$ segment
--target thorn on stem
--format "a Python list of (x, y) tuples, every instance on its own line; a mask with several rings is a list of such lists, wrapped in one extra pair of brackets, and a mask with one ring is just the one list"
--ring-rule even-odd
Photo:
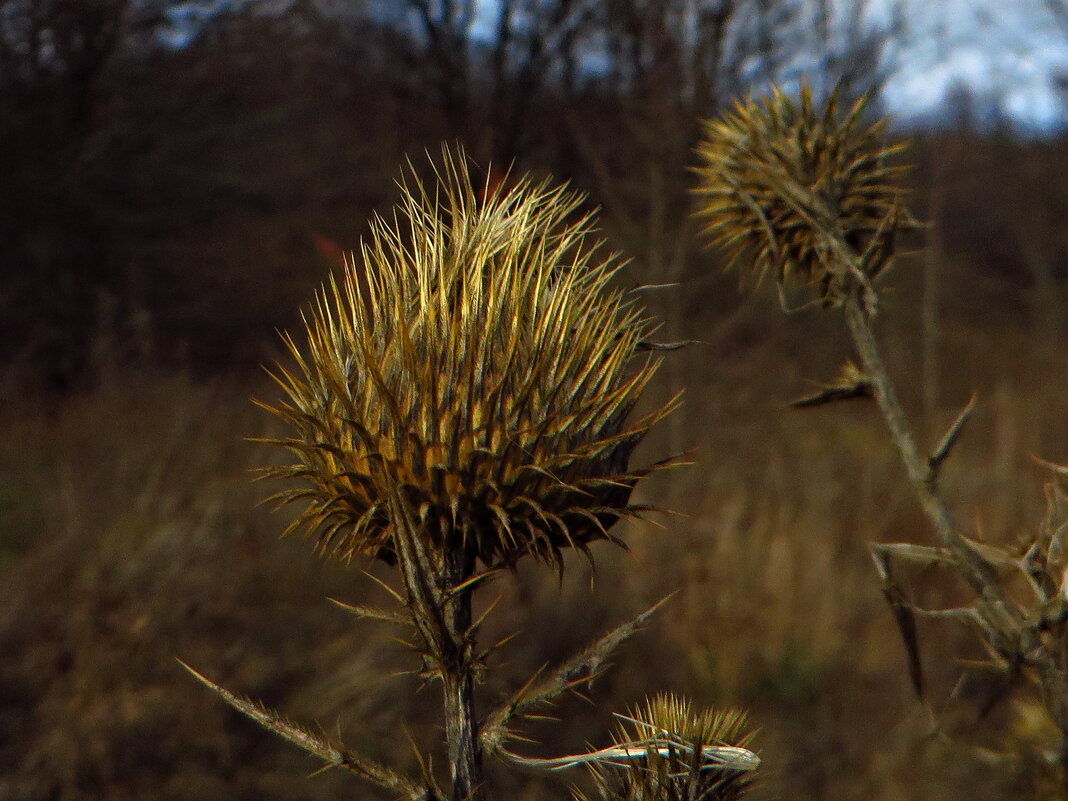
[(969, 401), (959, 414), (949, 428), (933, 454), (928, 459), (928, 481), (931, 485), (936, 481), (942, 465), (948, 457), (974, 410), (977, 402), (977, 395), (973, 394)]

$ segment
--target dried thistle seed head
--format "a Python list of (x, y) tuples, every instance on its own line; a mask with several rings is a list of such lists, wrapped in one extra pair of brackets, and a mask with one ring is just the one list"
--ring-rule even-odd
[(602, 255), (589, 216), (574, 220), (580, 196), (524, 177), (511, 185), (474, 186), (464, 152), (445, 149), (428, 187), (412, 172), (400, 183), (401, 199), (391, 219), (378, 218), (339, 282), (332, 281), (320, 293), (306, 323), (307, 347), (286, 336), (297, 369), (278, 368), (274, 375), (288, 398), (272, 411), (296, 430), (292, 439), (277, 441), (297, 456), (296, 464), (266, 471), (271, 476), (301, 478), (308, 486), (274, 496), (281, 501), (307, 504), (289, 528), (317, 533), (320, 551), (345, 558), (361, 553), (392, 561), (396, 556), (394, 509), (409, 509), (420, 537), (438, 548), (460, 547), (489, 566), (509, 565), (525, 553), (560, 565), (561, 549), (608, 537), (613, 523), (640, 510), (628, 503), (637, 480), (656, 468), (629, 469), (630, 454), (652, 425), (669, 411), (673, 403), (631, 422), (629, 413), (659, 364), (649, 357), (635, 364), (635, 349), (652, 327), (636, 301), (611, 285), (621, 261), (614, 255)]
[[(624, 721), (616, 733), (616, 746), (608, 752), (621, 755), (595, 762), (591, 768), (599, 801), (736, 801), (752, 784), (761, 760), (746, 746), (751, 742), (744, 713), (733, 711), (697, 710), (689, 700), (662, 693), (620, 719)], [(576, 801), (591, 801), (589, 796), (576, 791)]]
[(840, 115), (836, 93), (818, 110), (807, 87), (802, 90), (799, 105), (775, 87), (769, 96), (756, 101), (741, 101), (723, 117), (703, 123), (704, 135), (696, 151), (699, 158), (696, 215), (712, 243), (726, 249), (731, 261), (752, 264), (748, 271), (756, 283), (770, 271), (780, 285), (818, 285), (823, 300), (837, 301), (846, 288), (845, 276), (859, 272), (863, 280), (871, 279), (887, 267), (893, 256), (895, 232), (918, 226), (901, 204), (902, 190), (895, 184), (905, 167), (887, 165), (887, 160), (905, 148), (883, 142), (886, 120), (864, 123), (868, 99), (863, 97)]

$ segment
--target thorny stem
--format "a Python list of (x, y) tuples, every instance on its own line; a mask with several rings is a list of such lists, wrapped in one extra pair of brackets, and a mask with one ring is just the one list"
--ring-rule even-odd
[[(475, 709), (473, 668), (469, 656), (471, 650), (470, 643), (472, 588), (466, 586), (447, 602), (447, 626), (450, 631), (451, 647), (441, 660), (446, 738), (453, 785), (453, 801), (480, 801), (484, 800), (482, 747)], [(475, 561), (461, 549), (446, 549), (444, 570), (447, 589), (458, 587), (472, 576)]]
[(412, 510), (399, 491), (391, 499), (391, 510), (395, 522), (395, 538), (401, 570), (407, 595), (408, 612), (422, 642), (422, 648), (439, 672), (442, 681), (446, 739), (452, 782), (452, 801), (484, 801), (482, 747), (474, 703), (474, 675), (471, 608), (473, 588), (468, 582), (475, 569), (475, 556), (455, 537), (443, 532), (440, 549), (433, 553), (427, 548)]
[(1068, 799), (1068, 674), (1063, 666), (1064, 658), (1051, 650), (1035, 626), (1025, 620), (1019, 608), (1007, 601), (998, 583), (996, 568), (975, 549), (958, 531), (952, 515), (938, 491), (936, 463), (922, 459), (882, 360), (871, 325), (871, 318), (859, 295), (846, 299), (845, 311), (849, 329), (878, 404), (924, 511), (933, 524), (941, 544), (956, 561), (959, 572), (978, 596), (974, 609), (986, 623), (982, 628), (988, 641), (1003, 657), (1017, 665), (1031, 665), (1038, 675), (1046, 710), (1061, 733), (1061, 742), (1056, 761), (1061, 770), (1064, 793)]
[(871, 382), (875, 397), (907, 472), (908, 477), (925, 513), (932, 523), (940, 542), (957, 561), (964, 578), (980, 598), (981, 613), (988, 617), (995, 631), (1007, 638), (1010, 632), (1018, 633), (1019, 642), (991, 643), (1003, 653), (1028, 653), (1040, 646), (1039, 640), (1022, 623), (1019, 613), (1007, 603), (999, 587), (995, 567), (960, 535), (952, 515), (938, 491), (935, 473), (921, 456), (894, 388), (883, 363), (871, 323), (871, 319), (860, 296), (850, 296), (844, 304), (847, 323), (864, 370)]

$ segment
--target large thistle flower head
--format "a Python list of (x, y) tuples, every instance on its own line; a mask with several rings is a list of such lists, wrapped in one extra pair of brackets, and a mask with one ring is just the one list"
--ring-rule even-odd
[(528, 178), (475, 185), (464, 152), (446, 148), (429, 182), (420, 181), (414, 169), (400, 182), (401, 198), (391, 218), (378, 217), (339, 281), (329, 280), (305, 320), (306, 346), (285, 336), (297, 368), (280, 367), (273, 373), (287, 398), (271, 410), (292, 427), (293, 437), (277, 441), (296, 455), (296, 464), (268, 470), (269, 475), (302, 479), (304, 486), (274, 497), (304, 506), (289, 528), (316, 533), (320, 551), (345, 558), (363, 554), (394, 561), (397, 525), (410, 525), (433, 548), (457, 548), (490, 567), (509, 565), (526, 553), (559, 565), (562, 549), (612, 537), (608, 530), (621, 518), (640, 511), (628, 502), (636, 482), (654, 468), (632, 469), (627, 464), (636, 445), (673, 403), (632, 421), (630, 412), (658, 366), (654, 358), (635, 359), (636, 351), (653, 326), (633, 297), (614, 287), (613, 277), (622, 264), (615, 255), (603, 255), (589, 216), (575, 218), (581, 196)]
[(743, 262), (755, 283), (770, 272), (780, 285), (816, 285), (824, 301), (837, 302), (849, 286), (847, 276), (867, 282), (887, 267), (893, 256), (895, 232), (918, 226), (901, 204), (902, 191), (895, 183), (905, 168), (887, 162), (905, 146), (884, 142), (886, 120), (867, 123), (868, 98), (861, 98), (842, 113), (836, 93), (820, 108), (806, 87), (797, 102), (775, 87), (767, 97), (741, 101), (720, 118), (703, 122), (703, 137), (697, 148), (696, 215), (706, 236), (729, 255), (732, 264)]
[[(760, 767), (760, 758), (747, 748), (752, 739), (744, 713), (730, 710), (721, 711), (697, 708), (687, 699), (670, 694), (659, 694), (628, 714), (618, 716), (622, 722), (616, 733), (616, 745), (599, 753), (604, 756), (591, 764), (598, 801), (737, 801), (753, 785), (755, 771)], [(591, 797), (579, 791), (575, 793), (576, 801), (591, 801)]]

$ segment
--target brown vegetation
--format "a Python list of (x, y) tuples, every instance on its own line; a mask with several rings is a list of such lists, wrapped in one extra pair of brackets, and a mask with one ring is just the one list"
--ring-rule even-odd
[[(194, 687), (172, 657), (216, 667), (215, 677), (300, 719), (337, 722), (347, 742), (374, 754), (401, 719), (417, 729), (431, 707), (408, 680), (388, 673), (413, 667), (405, 653), (324, 601), (327, 596), (355, 602), (382, 596), (357, 570), (318, 561), (297, 539), (277, 540), (275, 523), (251, 508), (257, 497), (245, 470), (264, 459), (237, 435), (270, 433), (246, 401), (250, 391), (265, 397), (263, 385), (146, 373), (116, 375), (107, 385), (46, 408), (27, 403), (5, 408), (5, 518), (2, 753), (5, 797), (37, 799), (62, 792), (73, 798), (202, 797), (331, 797), (336, 777), (302, 778), (316, 767), (285, 743), (277, 743)], [(599, 708), (625, 708), (654, 687), (685, 691), (700, 703), (747, 706), (760, 728), (768, 798), (1010, 798), (1012, 783), (1030, 781), (970, 751), (973, 741), (997, 750), (1042, 749), (1049, 734), (1026, 703), (997, 709), (981, 728), (967, 699), (947, 703), (959, 744), (925, 739), (928, 721), (909, 688), (903, 651), (866, 556), (867, 542), (898, 538), (925, 541), (925, 528), (871, 410), (791, 412), (785, 402), (809, 378), (832, 370), (838, 343), (829, 323), (804, 316), (782, 323), (769, 302), (702, 347), (683, 351), (681, 373), (690, 377), (684, 429), (700, 449), (696, 468), (655, 482), (644, 498), (680, 509), (668, 532), (646, 523), (624, 533), (630, 553), (597, 552), (599, 572), (590, 590), (579, 562), (562, 585), (521, 570), (498, 625), (523, 631), (507, 652), (502, 683), (568, 653), (674, 588), (681, 591), (592, 693), (596, 707), (570, 703), (559, 710), (564, 721), (534, 733), (573, 751), (611, 724)], [(1032, 528), (1042, 513), (1041, 471), (1026, 458), (1032, 451), (1056, 458), (1068, 449), (1062, 428), (1064, 367), (1032, 360), (1028, 327), (994, 322), (977, 327), (955, 316), (945, 321), (944, 359), (954, 366), (943, 392), (959, 401), (974, 387), (982, 401), (958, 455), (971, 469), (945, 472), (945, 492), (997, 542), (1013, 541)], [(932, 697), (946, 696), (956, 679), (953, 659), (979, 656), (965, 635), (925, 622), (922, 641)], [(918, 342), (904, 336), (890, 343), (896, 367), (915, 365)], [(563, 790), (542, 778), (522, 777), (529, 798)], [(905, 331), (909, 326), (904, 287), (891, 301)], [(691, 322), (694, 338), (718, 328), (713, 317)], [(951, 600), (932, 583), (929, 605)], [(404, 747), (391, 759), (405, 765), (411, 753)], [(918, 409), (919, 387), (906, 400)]]
[[(611, 711), (631, 708), (656, 689), (684, 692), (700, 705), (749, 708), (767, 774), (751, 797), (805, 799), (1040, 798), (1044, 752), (1057, 740), (1034, 703), (1020, 698), (984, 711), (982, 686), (951, 699), (960, 660), (983, 656), (972, 637), (938, 621), (921, 621), (921, 653), (945, 737), (930, 737), (930, 718), (913, 694), (899, 637), (870, 565), (868, 542), (933, 540), (873, 410), (862, 404), (796, 412), (787, 402), (836, 370), (846, 353), (834, 320), (805, 312), (783, 320), (773, 299), (743, 300), (716, 255), (699, 250), (686, 221), (698, 103), (714, 103), (734, 86), (671, 96), (679, 63), (663, 28), (622, 25), (612, 34), (642, 54), (616, 84), (546, 85), (519, 100), (511, 66), (502, 73), (499, 106), (523, 115), (487, 144), (491, 102), (472, 86), (465, 114), (449, 113), (444, 81), (425, 80), (432, 56), (385, 30), (307, 25), (249, 16), (227, 18), (187, 51), (105, 58), (80, 96), (93, 102), (76, 126), (59, 131), (63, 162), (30, 124), (5, 140), (4, 245), (0, 477), (0, 799), (331, 798), (355, 792), (345, 775), (304, 776), (319, 764), (214, 701), (173, 660), (215, 668), (212, 677), (300, 720), (319, 720), (364, 753), (418, 773), (413, 750), (397, 732), (404, 721), (421, 751), (436, 740), (435, 700), (416, 692), (411, 654), (324, 601), (372, 602), (385, 594), (357, 568), (316, 559), (296, 537), (280, 540), (247, 470), (272, 457), (241, 438), (281, 433), (247, 398), (272, 398), (270, 386), (249, 368), (276, 355), (274, 326), (288, 326), (328, 269), (315, 236), (352, 248), (371, 209), (388, 209), (400, 156), (457, 136), (524, 167), (570, 179), (600, 204), (612, 242), (635, 259), (623, 277), (633, 283), (682, 282), (648, 297), (669, 338), (701, 342), (669, 357), (656, 404), (685, 388), (685, 405), (641, 446), (650, 456), (696, 447), (696, 468), (650, 479), (639, 500), (676, 509), (681, 516), (620, 528), (628, 553), (594, 543), (598, 569), (591, 585), (582, 559), (571, 562), (562, 582), (520, 566), (487, 637), (517, 629), (486, 692), (501, 694), (673, 591), (679, 591), (589, 694), (558, 706), (559, 722), (535, 727), (533, 752), (550, 756), (608, 744)], [(991, 543), (1023, 543), (1042, 521), (1044, 472), (1028, 456), (1068, 461), (1065, 337), (1064, 141), (1028, 145), (959, 133), (918, 140), (911, 152), (915, 216), (938, 223), (937, 255), (900, 258), (880, 319), (884, 355), (894, 375), (925, 377), (899, 387), (904, 405), (936, 439), (974, 390), (979, 404), (942, 477), (943, 492)], [(560, 798), (565, 785), (538, 773), (504, 773), (489, 765), (503, 798)], [(917, 573), (918, 596), (927, 608), (967, 599), (932, 571)], [(60, 112), (27, 91), (27, 108), (61, 121)]]

